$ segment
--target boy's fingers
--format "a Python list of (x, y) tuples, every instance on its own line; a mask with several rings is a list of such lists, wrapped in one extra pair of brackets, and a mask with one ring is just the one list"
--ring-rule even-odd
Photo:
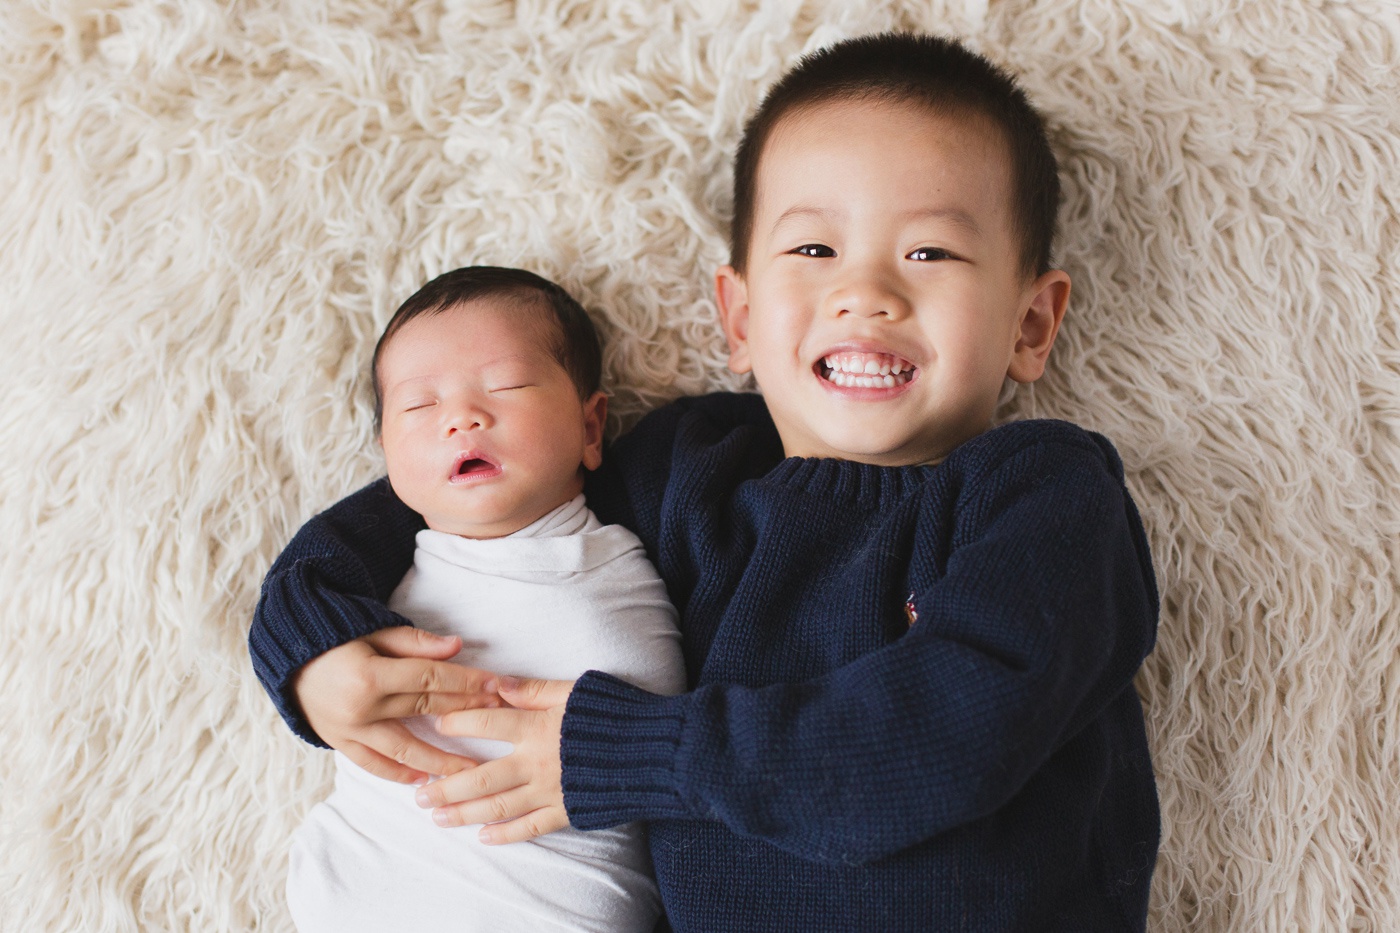
[(446, 660), (456, 655), (461, 648), (461, 639), (455, 636), (441, 636), (413, 626), (395, 626), (379, 630), (362, 638), (382, 655), (398, 658), (414, 657)]
[(468, 825), (494, 823), (520, 818), (540, 808), (543, 802), (535, 790), (527, 784), (488, 797), (449, 805), (434, 809), (432, 817), (436, 824), (443, 827), (454, 827)]
[(407, 693), (382, 697), (373, 707), (373, 714), (376, 719), (400, 719), (416, 716), (444, 714), (479, 707), (498, 707), (505, 704), (497, 695), (473, 694), (423, 693)]
[[(366, 730), (367, 734), (361, 743), (385, 761), (394, 763), (407, 772), (412, 772), (416, 776), (407, 781), (390, 777), (403, 783), (417, 783), (431, 775), (450, 775), (475, 767), (476, 762), (446, 752), (419, 738), (397, 721), (385, 721)], [(381, 763), (383, 770), (391, 769)]]
[(521, 678), (504, 676), (499, 678), (498, 686), (501, 697), (512, 706), (522, 709), (540, 710), (563, 705), (567, 702), (574, 685), (574, 681)]
[(445, 735), (492, 739), (518, 743), (530, 724), (532, 711), (507, 708), (467, 708), (444, 713), (438, 719), (438, 731)]
[(466, 696), (496, 695), (496, 676), (491, 673), (445, 661), (415, 658), (395, 658), (379, 657), (370, 659), (364, 672), (367, 682), (361, 695), (378, 697), (380, 703), (395, 695), (450, 694)]
[[(415, 801), (420, 808), (438, 810), (469, 806), (490, 797), (521, 788), (529, 783), (529, 775), (521, 773), (518, 765), (508, 756), (431, 781), (418, 789)], [(473, 822), (482, 822), (502, 818), (488, 816)], [(463, 825), (459, 822), (449, 825)]]
[(367, 746), (357, 743), (347, 743), (340, 750), (354, 763), (367, 772), (383, 779), (406, 784), (418, 784), (427, 780), (429, 776), (414, 769), (385, 757)]
[(567, 814), (562, 807), (548, 806), (534, 810), (516, 819), (484, 826), (479, 833), (480, 841), (488, 845), (495, 845), (526, 841), (570, 826)]

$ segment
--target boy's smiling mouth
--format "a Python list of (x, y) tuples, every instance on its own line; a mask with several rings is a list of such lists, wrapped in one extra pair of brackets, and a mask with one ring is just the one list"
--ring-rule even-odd
[(449, 481), (455, 484), (492, 477), (502, 473), (501, 466), (477, 451), (467, 451), (457, 456)]
[(912, 362), (891, 353), (856, 351), (842, 351), (832, 353), (819, 360), (815, 367), (818, 377), (841, 388), (874, 389), (896, 388), (907, 384), (914, 378), (917, 368)]

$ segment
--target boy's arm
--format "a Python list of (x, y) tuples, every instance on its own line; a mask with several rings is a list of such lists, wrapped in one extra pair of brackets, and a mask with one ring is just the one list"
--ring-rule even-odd
[(656, 697), (592, 671), (573, 686), (562, 728), (563, 793), (574, 827), (599, 828), (635, 819), (716, 818), (743, 835), (758, 837), (805, 858), (849, 864), (873, 860), (995, 812), (1015, 796), (1062, 743), (1124, 695), (1155, 636), (1156, 595), (1140, 524), (1107, 455), (1057, 443), (1018, 456), (1056, 459), (1057, 463), (1005, 463), (984, 485), (997, 491), (962, 506), (963, 521), (940, 578), (929, 561), (912, 565), (919, 620), (902, 639), (815, 680), (756, 688), (714, 684), (677, 697)]
[(395, 496), (386, 479), (378, 480), (309, 520), (275, 562), (264, 581), (248, 642), (256, 676), (293, 732), (314, 745), (336, 747), (372, 773), (404, 782), (456, 770), (461, 763), (415, 738), (396, 721), (400, 717), (479, 704), (483, 673), (446, 662), (460, 647), (456, 639), (443, 639), (415, 629), (383, 604), (412, 563), (415, 536), (423, 520)]
[[(415, 534), (424, 527), (422, 518), (399, 500), (384, 477), (309, 520), (275, 562), (265, 581), (248, 639), (255, 672), (288, 726), (305, 741), (342, 750), (361, 766), (382, 777), (403, 781), (458, 771), (460, 763), (387, 721), (389, 703), (412, 703), (402, 716), (498, 704), (492, 690), (469, 669), (434, 662), (456, 654), (457, 642), (413, 629), (398, 629), (408, 622), (387, 609), (384, 602), (412, 563)], [(679, 407), (669, 406), (650, 415), (606, 455), (601, 469), (587, 477), (589, 504), (603, 521), (626, 524), (640, 535), (654, 555), (661, 494)]]

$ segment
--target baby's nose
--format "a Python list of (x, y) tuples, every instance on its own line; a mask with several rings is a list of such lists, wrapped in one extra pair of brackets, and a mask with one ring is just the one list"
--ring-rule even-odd
[(486, 409), (478, 405), (472, 404), (464, 404), (453, 407), (444, 422), (445, 433), (449, 435), (489, 427), (492, 419)]

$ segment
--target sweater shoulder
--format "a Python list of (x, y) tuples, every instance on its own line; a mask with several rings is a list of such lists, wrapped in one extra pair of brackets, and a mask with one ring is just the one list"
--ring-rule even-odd
[(959, 535), (974, 534), (1013, 507), (1019, 523), (1031, 520), (1044, 531), (1053, 530), (1061, 539), (1086, 542), (1082, 557), (1088, 554), (1090, 539), (1100, 544), (1109, 539), (1129, 543), (1152, 607), (1158, 600), (1152, 556), (1142, 518), (1126, 484), (1123, 463), (1113, 444), (1104, 436), (1068, 422), (1053, 420), (1027, 420), (999, 426), (962, 445), (948, 460), (956, 493), (946, 504), (958, 514)]
[(1098, 467), (1108, 480), (1120, 485), (1124, 478), (1122, 462), (1114, 446), (1106, 437), (1066, 421), (1044, 419), (1011, 422), (991, 429), (964, 443), (945, 462), (948, 468), (970, 481), (997, 473), (1018, 472), (1022, 469), (1043, 471), (1078, 467), (1082, 469)]
[(749, 428), (777, 433), (762, 396), (756, 394), (720, 392), (680, 398), (651, 412), (641, 420), (628, 437), (655, 443), (671, 444), (678, 433), (696, 434), (716, 440), (738, 429)]
[(585, 487), (590, 505), (604, 522), (623, 524), (636, 532), (656, 560), (663, 503), (674, 494), (689, 490), (718, 471), (727, 475), (735, 470), (750, 476), (781, 456), (781, 443), (761, 396), (737, 393), (713, 393), (708, 395), (684, 397), (651, 411), (607, 449), (601, 469), (590, 474)]
[(761, 474), (783, 458), (781, 440), (761, 395), (736, 393), (715, 393), (707, 395), (681, 398), (649, 414), (615, 446), (625, 470), (649, 470), (665, 478), (664, 485), (678, 482), (687, 488), (699, 476), (715, 472), (734, 473), (734, 481)]

